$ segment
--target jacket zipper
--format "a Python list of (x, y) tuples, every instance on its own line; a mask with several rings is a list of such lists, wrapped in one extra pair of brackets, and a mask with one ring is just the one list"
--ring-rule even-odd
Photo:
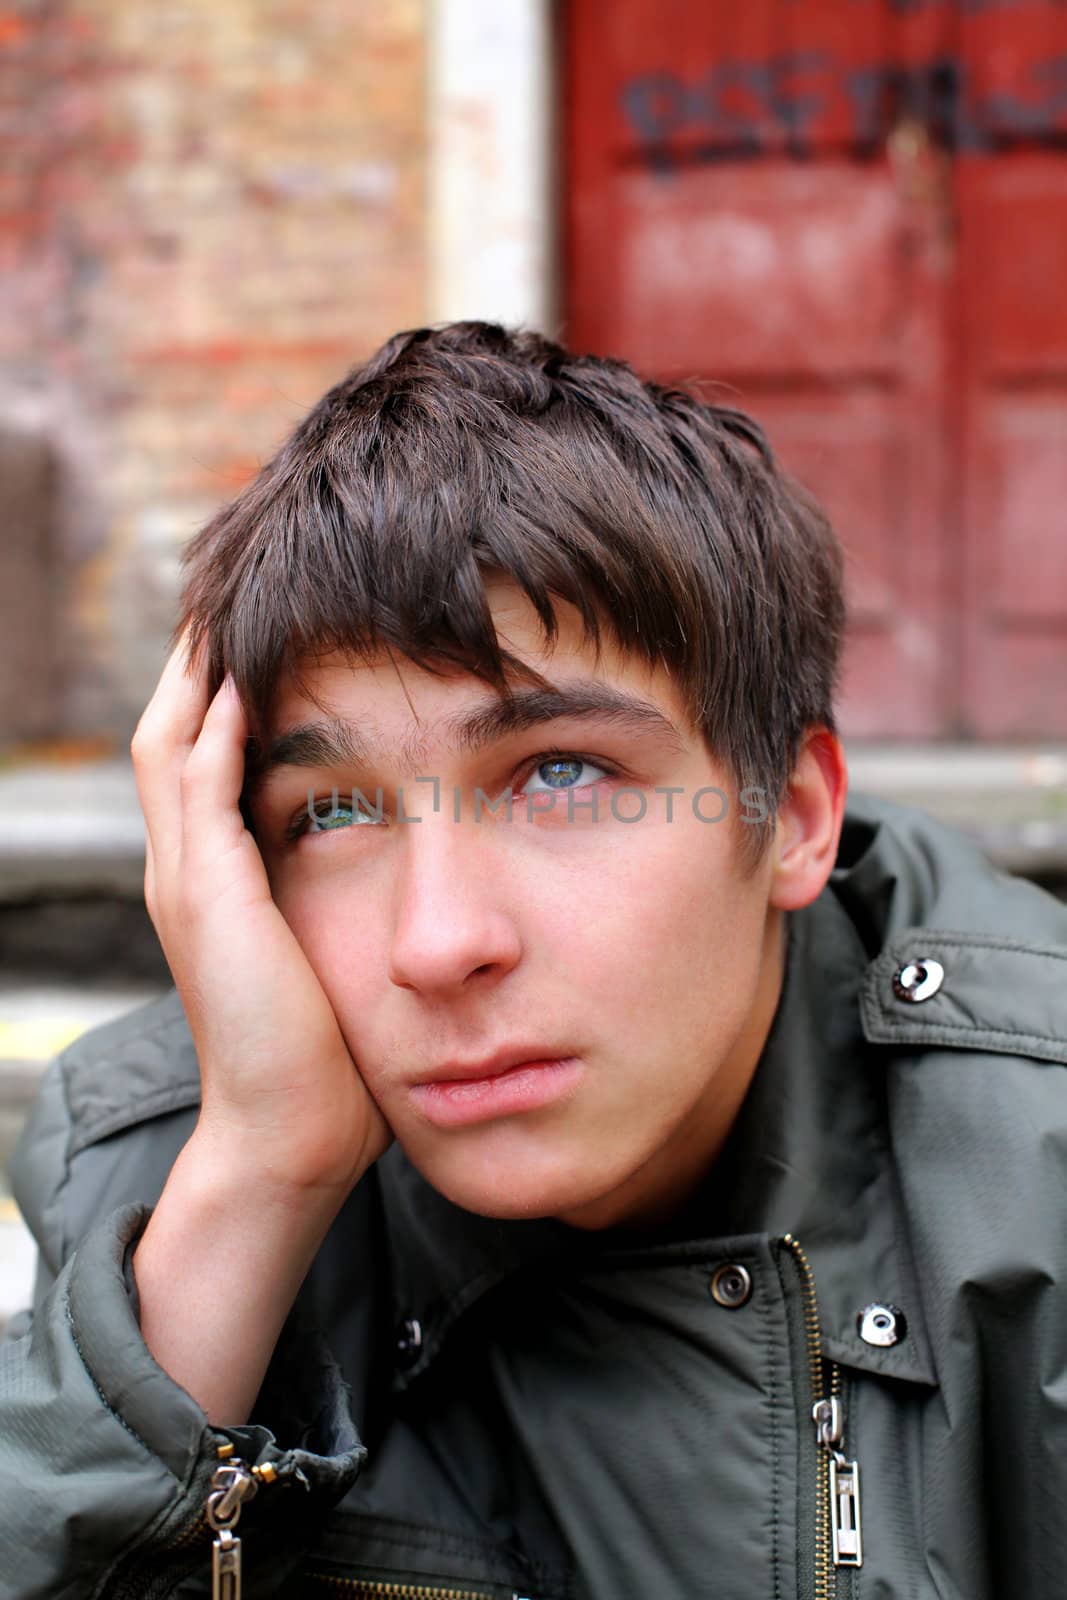
[[(203, 1509), (164, 1547), (169, 1558), (201, 1543), (210, 1529), (215, 1535), (212, 1545), (212, 1600), (242, 1600), (241, 1541), (234, 1532), (244, 1504), (258, 1493), (260, 1487), (277, 1481), (278, 1473), (270, 1463), (251, 1467), (235, 1454), (231, 1443), (218, 1447), (219, 1465), (213, 1473)], [(498, 1600), (487, 1591), (352, 1578), (311, 1570), (303, 1574), (309, 1582), (352, 1594), (358, 1600)], [(114, 1591), (115, 1599), (134, 1600), (145, 1594), (143, 1588), (126, 1585)], [(513, 1592), (508, 1600), (529, 1600), (526, 1596)]]
[[(211, 1530), (209, 1507), (213, 1497), (223, 1486), (218, 1474), (223, 1467), (231, 1469), (242, 1488), (237, 1494), (238, 1506), (255, 1491), (244, 1491), (244, 1477), (250, 1478), (255, 1488), (275, 1480), (277, 1473), (273, 1466), (250, 1467), (235, 1456), (233, 1443), (226, 1443), (217, 1448), (218, 1463), (207, 1462), (197, 1467), (191, 1491), (195, 1495), (197, 1483), (201, 1484), (205, 1502), (190, 1522), (184, 1508), (182, 1520), (172, 1528), (154, 1530), (159, 1543), (148, 1551), (141, 1545), (131, 1548), (107, 1576), (105, 1589), (93, 1592), (102, 1600), (106, 1593), (106, 1600), (162, 1600), (191, 1576), (203, 1558), (202, 1549)], [(231, 1582), (229, 1591), (222, 1589), (221, 1595), (239, 1600), (240, 1585), (235, 1591)]]
[(821, 1330), (814, 1276), (808, 1257), (797, 1239), (789, 1233), (782, 1240), (798, 1264), (802, 1288), (804, 1320), (809, 1359), (813, 1401), (812, 1415), (816, 1436), (815, 1547), (814, 1600), (834, 1600), (836, 1593), (836, 1570), (842, 1567), (854, 1568), (863, 1565), (859, 1468), (857, 1460), (849, 1460), (840, 1447), (844, 1439), (845, 1417), (840, 1367), (829, 1362), (829, 1390), (827, 1394), (821, 1346)]
[[(364, 1600), (386, 1600), (389, 1596), (396, 1600), (494, 1600), (487, 1592), (447, 1587), (447, 1588), (364, 1579), (356, 1579), (312, 1571), (308, 1575), (313, 1583), (329, 1586)], [(519, 1595), (513, 1594), (510, 1600), (524, 1600)]]
[[(829, 1362), (829, 1393), (826, 1389), (821, 1348), (821, 1329), (814, 1275), (806, 1253), (794, 1235), (786, 1234), (782, 1241), (798, 1265), (801, 1285), (816, 1438), (814, 1600), (836, 1600), (836, 1569), (860, 1567), (863, 1563), (859, 1467), (857, 1460), (848, 1459), (840, 1447), (844, 1439), (845, 1415), (840, 1367)], [(212, 1600), (242, 1600), (241, 1541), (235, 1532), (245, 1502), (278, 1476), (271, 1464), (251, 1467), (233, 1454), (233, 1445), (219, 1447), (220, 1464), (213, 1476), (203, 1512), (167, 1546), (172, 1553), (195, 1542), (209, 1527), (215, 1534), (212, 1546)], [(351, 1578), (310, 1571), (310, 1580), (370, 1600), (494, 1600), (486, 1591)], [(515, 1593), (510, 1600), (525, 1600)]]
[(212, 1600), (242, 1600), (242, 1540), (234, 1531), (239, 1522), (244, 1503), (257, 1493), (261, 1485), (273, 1482), (277, 1476), (276, 1468), (268, 1464), (252, 1467), (234, 1455), (232, 1444), (219, 1447), (220, 1464), (213, 1475), (202, 1518), (183, 1536), (182, 1544), (196, 1535), (205, 1522), (215, 1535), (212, 1545)]

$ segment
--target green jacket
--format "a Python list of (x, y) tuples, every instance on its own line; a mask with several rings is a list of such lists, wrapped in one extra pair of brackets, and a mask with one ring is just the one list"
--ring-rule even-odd
[[(211, 1555), (203, 1511), (224, 1443), (265, 1480), (241, 1514), (246, 1596), (522, 1597), (526, 1600), (776, 1600), (837, 1595), (842, 1600), (1056, 1600), (1067, 1593), (1067, 1073), (1067, 908), (1028, 884), (995, 874), (965, 840), (915, 813), (854, 801), (837, 870), (817, 904), (791, 917), (787, 979), (771, 1036), (728, 1146), (687, 1213), (656, 1234), (584, 1234), (549, 1221), (498, 1223), (459, 1211), (427, 1185), (394, 1146), (353, 1192), (311, 1268), (248, 1426), (217, 1430), (151, 1359), (140, 1337), (128, 1253), (197, 1114), (197, 1061), (176, 995), (85, 1035), (53, 1063), (15, 1162), (16, 1192), (42, 1251), (36, 1302), (0, 1348), (0, 1595), (5, 1600), (209, 1595)], [(839, 1565), (833, 1564), (831, 1507), (840, 1507)]]

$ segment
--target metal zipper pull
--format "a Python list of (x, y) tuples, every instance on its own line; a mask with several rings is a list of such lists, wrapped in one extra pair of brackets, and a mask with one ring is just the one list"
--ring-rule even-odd
[(241, 1600), (242, 1589), (241, 1558), (241, 1540), (234, 1533), (245, 1502), (255, 1496), (261, 1483), (272, 1482), (277, 1474), (270, 1464), (251, 1468), (242, 1460), (234, 1456), (232, 1445), (220, 1447), (221, 1464), (213, 1476), (205, 1510), (207, 1522), (216, 1535), (212, 1547), (212, 1600)]
[(838, 1447), (844, 1436), (844, 1407), (839, 1395), (815, 1402), (812, 1414), (816, 1427), (818, 1443), (829, 1455), (829, 1490), (833, 1564), (837, 1566), (859, 1567), (863, 1565), (859, 1468), (857, 1460), (849, 1460)]
[(212, 1547), (212, 1600), (241, 1600), (241, 1541), (228, 1528), (219, 1531)]

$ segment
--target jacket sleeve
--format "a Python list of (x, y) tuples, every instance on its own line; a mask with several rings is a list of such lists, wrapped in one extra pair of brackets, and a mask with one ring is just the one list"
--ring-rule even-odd
[(14, 1319), (0, 1348), (0, 1600), (80, 1600), (105, 1595), (111, 1600), (156, 1593), (155, 1582), (210, 1573), (210, 1534), (201, 1520), (221, 1446), (232, 1445), (237, 1459), (275, 1469), (240, 1519), (246, 1572), (257, 1593), (274, 1595), (302, 1557), (318, 1518), (331, 1508), (356, 1477), (365, 1453), (350, 1420), (342, 1385), (328, 1365), (319, 1376), (324, 1401), (318, 1435), (301, 1438), (299, 1448), (287, 1448), (263, 1425), (214, 1428), (194, 1400), (155, 1363), (141, 1337), (128, 1257), (151, 1213), (150, 1206), (128, 1203), (92, 1220), (75, 1244), (61, 1238), (59, 1194), (67, 1177), (69, 1134), (60, 1061), (50, 1067), (12, 1165), (17, 1199), (40, 1248), (40, 1264), (34, 1307)]

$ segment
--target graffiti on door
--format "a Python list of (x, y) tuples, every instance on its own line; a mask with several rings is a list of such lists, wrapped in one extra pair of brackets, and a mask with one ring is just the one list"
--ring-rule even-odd
[(882, 149), (887, 130), (904, 118), (921, 122), (942, 147), (961, 153), (988, 152), (1019, 140), (1067, 148), (1067, 54), (1028, 62), (1022, 81), (1012, 89), (994, 89), (979, 84), (965, 62), (947, 55), (918, 65), (887, 61), (860, 65), (839, 63), (829, 51), (807, 51), (755, 61), (723, 61), (690, 77), (665, 70), (632, 76), (620, 86), (620, 104), (629, 129), (636, 137), (638, 162), (666, 175), (680, 166), (781, 154), (804, 156), (843, 142), (852, 154), (873, 156)]

